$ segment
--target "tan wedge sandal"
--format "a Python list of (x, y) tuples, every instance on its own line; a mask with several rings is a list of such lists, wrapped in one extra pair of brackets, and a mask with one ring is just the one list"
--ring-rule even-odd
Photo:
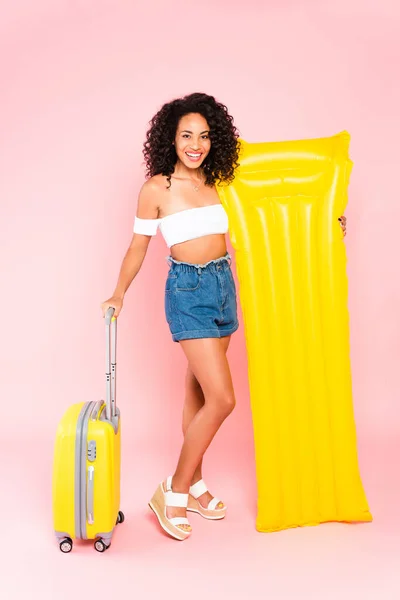
[(209, 490), (202, 479), (190, 487), (187, 510), (191, 512), (196, 512), (206, 519), (215, 520), (225, 518), (227, 507), (225, 506), (221, 508), (216, 508), (220, 501), (219, 499), (214, 497), (209, 503), (206, 508), (202, 506), (198, 499), (202, 495)]
[(191, 525), (186, 517), (179, 517), (167, 518), (167, 507), (178, 507), (187, 508), (188, 504), (188, 494), (172, 492), (172, 476), (169, 476), (166, 481), (166, 492), (163, 488), (163, 482), (161, 482), (149, 503), (150, 507), (156, 515), (161, 526), (169, 535), (175, 539), (182, 541), (186, 539), (191, 535), (191, 531), (182, 530), (178, 525)]

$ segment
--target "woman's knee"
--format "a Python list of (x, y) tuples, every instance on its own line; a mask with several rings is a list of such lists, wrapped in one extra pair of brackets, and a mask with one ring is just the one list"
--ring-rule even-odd
[(223, 419), (230, 415), (234, 409), (236, 404), (235, 397), (233, 393), (228, 393), (224, 392), (215, 396), (211, 399), (210, 403), (213, 409), (218, 417)]
[(228, 415), (231, 414), (234, 409), (236, 405), (236, 400), (234, 395), (232, 394), (227, 396), (224, 402), (225, 402), (225, 408)]

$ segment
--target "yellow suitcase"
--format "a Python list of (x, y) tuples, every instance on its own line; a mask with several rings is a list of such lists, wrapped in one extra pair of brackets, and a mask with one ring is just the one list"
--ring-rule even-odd
[(110, 546), (114, 527), (124, 521), (124, 514), (119, 510), (120, 500), (120, 468), (121, 424), (120, 413), (116, 406), (115, 396), (116, 386), (116, 342), (117, 326), (112, 307), (106, 314), (106, 402), (100, 401), (85, 402), (72, 405), (65, 413), (58, 427), (56, 436), (53, 471), (53, 513), (55, 534), (62, 552), (67, 553), (71, 551), (73, 546), (73, 539), (93, 540), (96, 551), (103, 552)]

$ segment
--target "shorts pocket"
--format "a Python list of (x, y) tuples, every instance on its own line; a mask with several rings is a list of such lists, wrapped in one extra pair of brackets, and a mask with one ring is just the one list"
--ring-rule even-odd
[(228, 274), (228, 278), (229, 278), (233, 291), (236, 293), (236, 286), (232, 271), (231, 271), (230, 267), (229, 269), (227, 269)]
[(166, 290), (165, 297), (164, 296), (165, 313), (166, 319), (172, 334), (179, 332), (182, 328), (180, 316), (176, 304), (176, 290)]
[(172, 315), (173, 309), (172, 304), (173, 300), (172, 298), (172, 294), (170, 290), (166, 290), (164, 301), (166, 319), (169, 325), (172, 321)]
[(176, 290), (180, 292), (191, 291), (195, 291), (200, 287), (201, 277), (197, 270), (192, 269), (187, 271), (181, 271), (178, 275), (176, 282)]
[(177, 276), (176, 274), (169, 274), (166, 280), (165, 289), (166, 294), (168, 292), (174, 291), (176, 282)]

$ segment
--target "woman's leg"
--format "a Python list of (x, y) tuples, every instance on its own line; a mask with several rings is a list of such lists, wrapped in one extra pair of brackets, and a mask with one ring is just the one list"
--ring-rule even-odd
[[(225, 418), (231, 413), (235, 405), (235, 399), (231, 376), (226, 356), (226, 351), (219, 338), (198, 339), (184, 340), (180, 342), (181, 346), (185, 353), (191, 370), (201, 387), (204, 395), (204, 404), (197, 412), (187, 427), (183, 444), (177, 467), (173, 477), (172, 488), (175, 492), (188, 493), (195, 471), (201, 463), (202, 457)], [(168, 508), (167, 517), (185, 516), (185, 509), (173, 508)]]
[[(197, 413), (203, 406), (205, 401), (202, 389), (198, 381), (192, 371), (189, 365), (188, 366), (185, 381), (185, 399), (184, 403), (182, 425), (183, 435), (185, 435), (189, 425)], [(196, 469), (191, 482), (191, 486), (202, 478), (202, 459), (196, 468)], [(206, 508), (213, 497), (209, 492), (208, 492), (199, 497), (200, 503)], [(224, 352), (227, 352), (231, 338), (231, 336), (227, 336), (219, 339)], [(218, 504), (217, 508), (221, 508), (224, 506), (222, 502)]]
[[(199, 383), (188, 364), (185, 382), (185, 397), (182, 420), (182, 430), (184, 437), (190, 424), (197, 413), (204, 405), (205, 401), (202, 389)], [(200, 479), (201, 479), (201, 474), (202, 460), (201, 460), (195, 471), (191, 485)]]

